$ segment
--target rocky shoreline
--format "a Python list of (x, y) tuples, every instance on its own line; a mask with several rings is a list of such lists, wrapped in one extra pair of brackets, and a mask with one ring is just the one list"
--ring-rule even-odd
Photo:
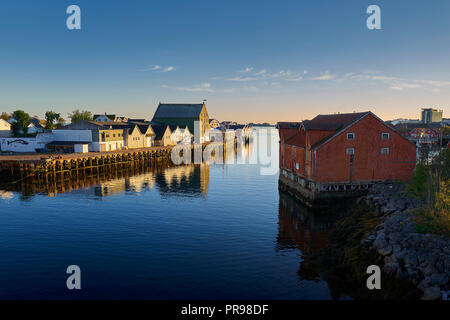
[(375, 250), (383, 261), (382, 272), (392, 277), (410, 282), (423, 292), (422, 299), (429, 300), (435, 300), (442, 299), (450, 289), (449, 279), (450, 273), (450, 241), (448, 237), (432, 234), (418, 233), (413, 219), (415, 212), (422, 204), (420, 200), (410, 197), (406, 194), (404, 184), (377, 184), (371, 190), (369, 194), (359, 199), (358, 202), (369, 209), (372, 214), (380, 218), (380, 222), (367, 236), (362, 239), (361, 244), (366, 247)]

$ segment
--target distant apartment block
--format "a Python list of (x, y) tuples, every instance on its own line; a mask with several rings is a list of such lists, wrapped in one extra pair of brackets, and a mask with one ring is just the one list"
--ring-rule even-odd
[(430, 108), (424, 108), (422, 109), (421, 118), (422, 122), (426, 124), (430, 123), (441, 122), (443, 121), (443, 112), (444, 111)]

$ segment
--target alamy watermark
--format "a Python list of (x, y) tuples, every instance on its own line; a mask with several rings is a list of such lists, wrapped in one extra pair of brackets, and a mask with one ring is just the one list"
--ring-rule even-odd
[(381, 10), (379, 6), (377, 5), (371, 5), (367, 8), (366, 13), (371, 15), (366, 19), (366, 25), (369, 30), (380, 30), (381, 28)]
[[(365, 12), (370, 15), (366, 21), (366, 25), (369, 30), (381, 30), (381, 8), (377, 5), (369, 5)], [(67, 29), (72, 30), (81, 30), (81, 10), (79, 6), (71, 4), (73, 5), (67, 6), (66, 13), (71, 15), (67, 18), (66, 23)]]
[(71, 275), (67, 278), (66, 285), (69, 290), (71, 290), (75, 289), (80, 290), (81, 288), (81, 270), (79, 266), (77, 265), (71, 265), (67, 267), (66, 273)]
[(81, 28), (81, 10), (79, 6), (77, 5), (71, 5), (67, 7), (66, 12), (66, 13), (71, 15), (67, 18), (66, 23), (67, 29), (72, 30), (80, 30)]
[(375, 265), (371, 265), (367, 267), (366, 273), (370, 275), (366, 281), (366, 285), (369, 290), (373, 290), (375, 289), (380, 290), (381, 288), (381, 271), (379, 266)]
[[(244, 134), (236, 135), (233, 130), (228, 130), (217, 134), (211, 137), (212, 141), (205, 146), (201, 143), (202, 139), (199, 121), (195, 121), (194, 130), (194, 144), (178, 144), (172, 149), (171, 156), (172, 162), (177, 165), (184, 164), (199, 164), (204, 163), (227, 164), (256, 164), (261, 166), (260, 171), (260, 175), (273, 175), (278, 173), (279, 167), (278, 159), (279, 139), (278, 131), (273, 128), (256, 128), (248, 137)], [(235, 157), (234, 149), (236, 145), (236, 151), (237, 155), (245, 153), (245, 140), (249, 138), (252, 149), (248, 157)]]

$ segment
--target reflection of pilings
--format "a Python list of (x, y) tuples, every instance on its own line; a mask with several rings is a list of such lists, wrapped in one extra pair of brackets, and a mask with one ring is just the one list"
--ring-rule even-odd
[(162, 148), (142, 151), (127, 151), (115, 153), (99, 154), (85, 156), (81, 155), (73, 158), (51, 159), (31, 160), (12, 160), (0, 161), (0, 175), (3, 181), (12, 181), (31, 178), (38, 180), (47, 180), (49, 176), (58, 175), (69, 178), (75, 175), (80, 171), (92, 173), (99, 168), (103, 168), (107, 171), (112, 167), (125, 164), (133, 166), (135, 162), (149, 161), (154, 162), (170, 158), (171, 148)]
[(112, 180), (128, 178), (151, 172), (155, 174), (159, 174), (172, 165), (170, 161), (152, 161), (146, 160), (118, 163), (113, 165), (95, 166), (80, 168), (76, 170), (65, 171), (63, 170), (57, 171), (53, 174), (46, 174), (44, 179), (31, 177), (25, 178), (15, 183), (11, 183), (0, 186), (1, 189), (9, 191), (19, 191), (26, 195), (38, 193), (52, 195), (59, 193), (64, 193), (68, 191), (86, 188), (94, 185), (98, 185)]
[(336, 219), (332, 216), (323, 216), (317, 213), (312, 212), (309, 208), (300, 204), (288, 195), (280, 192), (279, 205), (278, 225), (279, 227), (277, 239), (277, 249), (284, 249), (298, 248), (304, 255), (308, 255), (329, 245), (329, 238), (330, 230)]

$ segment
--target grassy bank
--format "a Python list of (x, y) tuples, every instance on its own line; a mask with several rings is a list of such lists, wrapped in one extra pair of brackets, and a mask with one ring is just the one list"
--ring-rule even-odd
[(450, 238), (450, 149), (444, 149), (434, 158), (430, 161), (423, 160), (417, 165), (414, 178), (407, 186), (408, 193), (412, 196), (423, 200), (424, 204), (417, 210), (416, 219), (417, 231), (421, 233), (430, 233), (444, 235)]

